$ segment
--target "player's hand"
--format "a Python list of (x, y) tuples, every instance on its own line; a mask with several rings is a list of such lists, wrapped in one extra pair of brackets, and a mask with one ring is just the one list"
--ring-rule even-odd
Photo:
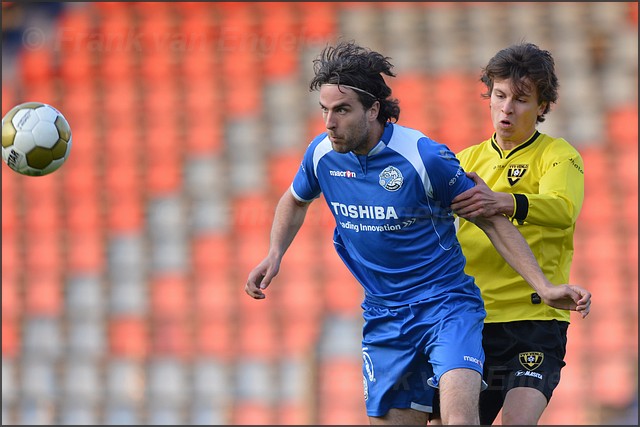
[(575, 311), (580, 313), (584, 319), (589, 314), (591, 305), (591, 293), (585, 289), (575, 285), (569, 285), (564, 284), (556, 286), (551, 286), (545, 289), (544, 295), (540, 295), (545, 304), (555, 308)]
[[(500, 196), (502, 193), (493, 192), (482, 179), (474, 172), (466, 172), (467, 177), (471, 178), (477, 185), (469, 189), (455, 197), (452, 201), (451, 208), (455, 214), (466, 219), (472, 219), (480, 216), (485, 217), (489, 217), (502, 213), (502, 209)], [(511, 199), (511, 195), (507, 195)]]
[(270, 284), (273, 278), (278, 274), (280, 265), (279, 260), (274, 260), (268, 256), (257, 266), (250, 272), (248, 279), (245, 285), (245, 292), (254, 299), (262, 299), (266, 298), (266, 294), (263, 292)]

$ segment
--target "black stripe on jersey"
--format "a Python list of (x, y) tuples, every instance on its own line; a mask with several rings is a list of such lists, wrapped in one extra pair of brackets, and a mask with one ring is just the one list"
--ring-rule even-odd
[[(515, 153), (527, 147), (533, 143), (537, 138), (540, 134), (540, 132), (536, 130), (532, 137), (524, 143), (520, 145), (511, 151), (505, 158), (509, 158)], [(502, 151), (498, 145), (495, 139), (495, 132), (491, 139), (491, 144), (493, 148), (497, 151), (502, 160)]]

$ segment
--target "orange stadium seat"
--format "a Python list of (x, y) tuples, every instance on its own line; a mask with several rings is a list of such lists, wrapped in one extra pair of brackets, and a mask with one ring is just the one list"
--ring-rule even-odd
[(63, 286), (59, 275), (51, 274), (47, 271), (29, 271), (25, 276), (26, 281), (24, 289), (25, 307), (26, 313), (30, 316), (58, 316), (62, 314), (63, 306)]
[(325, 267), (322, 272), (323, 290), (326, 310), (330, 312), (349, 314), (360, 313), (360, 305), (364, 296), (362, 287), (353, 276), (339, 257), (330, 241), (328, 241), (322, 248), (322, 263)]
[[(141, 231), (144, 220), (144, 211), (141, 199), (138, 195), (128, 192), (109, 196), (108, 199), (107, 219), (106, 221), (109, 231), (119, 233), (137, 231)], [(129, 182), (135, 182), (138, 178), (134, 176), (129, 177), (133, 179)]]
[[(135, 56), (127, 49), (115, 48), (102, 53), (100, 57), (100, 64), (96, 71), (102, 79), (102, 83), (112, 83), (116, 82), (136, 84), (135, 74), (131, 71), (135, 69)], [(125, 46), (124, 40), (127, 35), (126, 31), (131, 31), (123, 28), (124, 33), (120, 35), (108, 31), (115, 31), (108, 28), (103, 28), (103, 31), (106, 32), (105, 37), (117, 40), (117, 37), (120, 37), (122, 45)], [(115, 41), (111, 43), (117, 46)], [(109, 96), (109, 91), (105, 95)], [(128, 104), (122, 103), (123, 106)]]
[[(598, 321), (591, 324), (589, 330), (593, 337), (597, 337), (592, 344), (595, 350), (601, 354), (617, 354), (615, 353), (628, 354), (633, 352), (636, 347), (629, 338), (632, 331), (629, 324), (630, 313), (635, 308), (631, 307), (626, 310), (624, 305), (615, 310), (609, 311), (605, 314), (598, 317)], [(612, 289), (607, 292), (616, 292), (623, 293), (623, 289)]]
[(60, 65), (59, 73), (66, 85), (72, 85), (80, 81), (84, 83), (94, 82), (97, 74), (93, 63), (92, 54), (94, 53), (89, 50), (85, 51), (76, 51), (74, 50), (66, 55)]
[(351, 358), (337, 358), (320, 361), (319, 382), (319, 424), (353, 424), (364, 425), (368, 423), (364, 404), (363, 395), (362, 367), (360, 358), (355, 357)]
[[(5, 267), (3, 264), (2, 289), (2, 319), (16, 319), (23, 313), (20, 295), (22, 288), (15, 279), (13, 280), (5, 280), (11, 273), (5, 273)], [(3, 238), (3, 247), (2, 251), (3, 263), (4, 263), (5, 252), (4, 241), (4, 236)]]
[(42, 48), (37, 49), (24, 49), (20, 51), (18, 58), (18, 68), (20, 71), (23, 83), (27, 86), (35, 85), (52, 82), (55, 74), (54, 64), (55, 60), (52, 49)]
[(229, 316), (216, 316), (208, 313), (206, 316), (202, 315), (198, 316), (195, 322), (195, 350), (198, 355), (202, 357), (214, 357), (220, 360), (231, 360), (237, 352), (237, 337), (233, 325)]
[(330, 2), (301, 2), (297, 4), (300, 9), (300, 32), (306, 43), (315, 43), (324, 44), (326, 40), (334, 37), (337, 31), (339, 18), (336, 9), (336, 3)]
[(629, 22), (637, 28), (638, 26), (638, 3), (634, 2), (631, 2), (627, 3), (629, 11)]
[(175, 70), (175, 65), (167, 50), (158, 48), (150, 45), (142, 56), (139, 68), (140, 72), (140, 76), (143, 80), (145, 85), (157, 85), (160, 87), (166, 85), (176, 77)]
[(176, 141), (179, 141), (177, 125), (166, 120), (162, 121), (162, 117), (169, 115), (169, 111), (162, 110), (163, 114), (153, 113), (148, 113), (155, 117), (157, 122), (147, 127), (144, 132), (144, 139), (146, 142), (142, 148), (142, 161), (145, 167), (146, 189), (151, 195), (165, 194), (179, 190), (181, 183), (183, 160), (181, 156), (176, 156), (176, 153), (180, 154), (180, 150), (176, 151)]
[(310, 421), (313, 419), (311, 413), (310, 404), (303, 402), (289, 402), (285, 401), (279, 403), (276, 409), (276, 419), (278, 425), (307, 425), (314, 424)]
[[(103, 100), (103, 104), (101, 108), (101, 115), (105, 120), (108, 125), (107, 140), (112, 142), (117, 136), (116, 131), (120, 129), (136, 129), (138, 120), (138, 113), (141, 109), (138, 105), (138, 98), (135, 85), (131, 81), (119, 79), (108, 83), (103, 86), (104, 93)], [(108, 77), (103, 77), (107, 81)]]
[(191, 240), (191, 250), (194, 269), (198, 272), (216, 273), (223, 272), (219, 277), (224, 277), (229, 270), (229, 266), (232, 261), (231, 244), (232, 242), (230, 236), (225, 233), (208, 233), (194, 236)]
[[(24, 228), (23, 232), (38, 234), (50, 234), (60, 232), (61, 212), (59, 199), (56, 190), (52, 188), (52, 193), (47, 195), (39, 190), (25, 193), (24, 220)], [(48, 179), (52, 182), (60, 176), (51, 176), (47, 177), (39, 177), (38, 179)]]
[(610, 159), (610, 163), (615, 165), (614, 171), (616, 178), (612, 190), (618, 190), (623, 199), (623, 202), (628, 202), (633, 203), (637, 208), (638, 186), (638, 144), (630, 142), (628, 145), (618, 146), (615, 151), (609, 149), (607, 153)]
[(104, 168), (104, 183), (106, 191), (114, 195), (125, 192), (130, 192), (137, 189), (135, 184), (139, 184), (139, 179), (142, 160), (137, 154), (143, 152), (142, 147), (138, 147), (136, 143), (136, 129), (128, 124), (121, 122), (116, 126), (114, 126), (105, 146), (106, 151), (102, 157)]
[(401, 114), (400, 115), (402, 125), (415, 128), (429, 135), (430, 130), (433, 126), (433, 117), (428, 114), (429, 84), (427, 74), (414, 72), (416, 73), (406, 73), (402, 76), (399, 76), (393, 83), (393, 91), (392, 96), (400, 101)]
[(211, 119), (210, 115), (217, 115), (218, 107), (196, 109), (192, 106), (187, 108), (190, 112), (185, 119), (185, 126), (184, 147), (186, 154), (197, 157), (213, 153), (217, 155), (220, 154), (223, 147), (223, 126), (217, 119)]
[(242, 289), (241, 284), (233, 288), (232, 287), (228, 277), (212, 276), (208, 276), (205, 274), (196, 277), (195, 281), (194, 308), (199, 318), (212, 318), (231, 317), (235, 311), (236, 303), (236, 299), (241, 296)]
[(187, 1), (178, 3), (179, 10), (183, 17), (184, 18), (197, 17), (202, 16), (206, 18), (209, 18), (211, 7), (208, 3), (204, 2), (190, 1)]
[(60, 94), (58, 92), (56, 88), (53, 84), (53, 79), (46, 81), (32, 83), (24, 89), (21, 94), (23, 99), (26, 101), (34, 101), (49, 104), (55, 107), (59, 105)]
[(607, 114), (606, 118), (607, 126), (607, 134), (612, 145), (619, 147), (624, 150), (634, 148), (637, 154), (638, 142), (638, 106), (637, 105), (623, 105), (619, 107), (611, 109)]
[(64, 213), (65, 225), (68, 232), (75, 232), (79, 233), (86, 232), (92, 232), (99, 233), (102, 223), (100, 203), (97, 192), (84, 194), (80, 197), (69, 195), (69, 199), (66, 204), (65, 215)]
[(298, 51), (301, 45), (298, 30), (295, 23), (294, 11), (295, 3), (285, 2), (276, 2), (274, 3), (258, 3), (258, 7), (261, 18), (261, 26), (259, 36), (260, 42), (259, 46), (263, 59), (263, 68), (266, 79), (278, 79), (290, 76), (298, 71)]
[(320, 317), (309, 316), (305, 317), (297, 316), (287, 316), (282, 319), (281, 327), (282, 331), (281, 334), (282, 338), (281, 345), (281, 356), (303, 356), (307, 357), (313, 353), (316, 344), (321, 332), (321, 321)]
[(156, 316), (152, 323), (151, 332), (151, 351), (154, 357), (169, 357), (176, 358), (180, 360), (186, 360), (190, 359), (194, 352), (194, 337), (189, 319), (185, 316), (172, 318), (165, 318)]
[(65, 8), (62, 13), (57, 19), (57, 27), (59, 31), (59, 37), (56, 41), (57, 43), (55, 47), (61, 54), (65, 55), (69, 53), (84, 52), (88, 51), (90, 37), (93, 33), (93, 18), (94, 8), (81, 7), (79, 8)]
[[(183, 76), (184, 88), (182, 93), (186, 110), (184, 114), (195, 114), (202, 115), (205, 120), (213, 120), (217, 118), (217, 113), (222, 111), (222, 107), (219, 103), (222, 97), (221, 91), (224, 87), (223, 82), (217, 78), (211, 78), (216, 72), (217, 65), (211, 64), (212, 60), (203, 59), (201, 56), (197, 63), (201, 67), (203, 67), (206, 74), (202, 76)], [(197, 56), (193, 55), (186, 57), (182, 64), (185, 67), (192, 63), (196, 63), (196, 59), (188, 59)], [(211, 116), (210, 113), (216, 113)]]
[(64, 86), (64, 96), (61, 97), (60, 103), (56, 105), (59, 110), (66, 118), (70, 126), (72, 134), (72, 152), (67, 162), (77, 160), (83, 159), (82, 163), (89, 164), (93, 164), (93, 158), (98, 154), (100, 150), (94, 142), (98, 134), (98, 129), (96, 129), (96, 117), (98, 117), (98, 107), (96, 91), (93, 85), (87, 82), (76, 82), (71, 85), (68, 84)]
[[(3, 361), (5, 357), (10, 358), (18, 356), (20, 352), (20, 344), (19, 323), (17, 319), (4, 316), (4, 300), (3, 303), (2, 330), (2, 349)], [(4, 291), (4, 285), (2, 290)], [(4, 387), (3, 389), (3, 395), (4, 393)], [(3, 293), (3, 299), (4, 297), (4, 292)]]
[(280, 152), (270, 157), (268, 167), (269, 179), (270, 183), (269, 186), (275, 194), (282, 194), (290, 186), (297, 171), (300, 166), (302, 158), (302, 153), (298, 150), (291, 150), (287, 152)]
[(25, 255), (24, 264), (26, 274), (36, 275), (45, 274), (52, 277), (56, 277), (63, 273), (64, 267), (64, 261), (60, 236), (60, 231), (53, 230), (49, 232), (35, 233), (28, 232), (27, 237), (27, 242), (25, 246)]
[(103, 239), (100, 233), (100, 226), (84, 232), (67, 233), (67, 252), (66, 256), (68, 273), (92, 273), (96, 274), (105, 272), (105, 259)]
[[(102, 183), (99, 182), (99, 172), (95, 164), (91, 163), (91, 158), (97, 158), (97, 155), (91, 155), (85, 156), (73, 147), (73, 153), (66, 162), (63, 170), (60, 170), (61, 184), (61, 191), (63, 194), (65, 209), (65, 215), (69, 213), (69, 204), (73, 204), (77, 200), (81, 200), (85, 198), (91, 199), (100, 195), (103, 190)], [(81, 138), (78, 140), (84, 142)], [(73, 138), (76, 138), (75, 133)], [(83, 220), (77, 219), (81, 222)], [(75, 221), (68, 221), (70, 223)]]
[(264, 229), (264, 231), (252, 236), (237, 236), (234, 247), (238, 256), (235, 260), (234, 266), (234, 270), (241, 280), (245, 280), (250, 271), (265, 257), (268, 252), (269, 238), (268, 233), (268, 229)]
[(235, 402), (231, 418), (234, 425), (273, 425), (275, 418), (275, 408), (263, 399), (248, 400), (238, 399)]
[[(261, 95), (262, 90), (261, 85), (256, 76), (247, 75), (243, 76), (237, 76), (232, 79), (229, 76), (227, 79), (225, 96), (226, 112), (229, 118), (234, 118), (255, 115), (260, 113), (262, 100)], [(253, 70), (254, 65), (251, 65), (252, 74), (258, 72)]]
[(181, 189), (182, 180), (181, 165), (177, 159), (166, 157), (164, 155), (154, 156), (147, 159), (147, 168), (144, 175), (145, 179), (145, 189), (150, 196), (159, 196), (176, 193)]
[(273, 360), (279, 356), (280, 350), (280, 344), (278, 326), (274, 316), (274, 309), (268, 301), (256, 301), (247, 296), (242, 295), (241, 312), (237, 322), (238, 332), (238, 348), (239, 354), (246, 355), (260, 355), (260, 358), (267, 361)]
[(317, 114), (311, 114), (307, 121), (307, 133), (306, 138), (310, 141), (318, 135), (327, 131), (324, 121), (319, 111), (318, 110)]
[(5, 228), (4, 217), (4, 208), (3, 211), (3, 222), (2, 245), (2, 270), (3, 274), (17, 276), (17, 274), (21, 272), (23, 261), (20, 251), (20, 243), (18, 239), (19, 233), (17, 232), (15, 227), (16, 223), (13, 223), (14, 228)]
[(109, 350), (112, 355), (118, 357), (127, 357), (137, 359), (141, 359), (147, 356), (150, 349), (147, 323), (144, 318), (137, 316), (119, 316), (110, 318), (108, 331), (109, 337)]
[(594, 392), (598, 394), (599, 400), (603, 405), (607, 405), (614, 408), (622, 408), (628, 405), (631, 401), (637, 389), (636, 379), (637, 361), (625, 353), (598, 353), (597, 361), (599, 368), (593, 371), (593, 386)]
[(276, 204), (269, 198), (267, 194), (260, 192), (254, 192), (236, 196), (233, 201), (232, 214), (234, 221), (233, 227), (237, 237), (247, 235), (249, 237), (263, 234), (262, 231), (269, 230), (274, 209)]
[(150, 283), (150, 293), (152, 313), (155, 318), (168, 319), (172, 319), (181, 318), (187, 315), (189, 311), (191, 300), (188, 279), (181, 274), (169, 274), (157, 274), (152, 277)]

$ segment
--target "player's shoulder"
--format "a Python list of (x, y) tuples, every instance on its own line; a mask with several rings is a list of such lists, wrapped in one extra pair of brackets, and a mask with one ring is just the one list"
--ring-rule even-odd
[(308, 148), (314, 148), (324, 141), (329, 139), (328, 138), (328, 134), (327, 132), (323, 132), (314, 137), (311, 141), (308, 146)]
[(390, 125), (392, 129), (392, 133), (390, 137), (390, 144), (399, 143), (406, 144), (410, 142), (416, 143), (424, 139), (429, 139), (426, 134), (421, 131), (417, 129), (397, 124), (398, 123), (393, 123), (388, 125)]
[(489, 149), (489, 150), (493, 155), (496, 152), (491, 149), (491, 139), (487, 139), (479, 143), (473, 144), (466, 147), (460, 150), (455, 155), (460, 159), (477, 157), (478, 156)]
[(560, 155), (566, 155), (578, 157), (580, 156), (579, 152), (576, 147), (575, 147), (564, 138), (562, 137), (556, 137), (546, 134), (541, 133), (539, 138), (542, 146), (544, 147), (545, 151), (554, 153)]
[(446, 146), (434, 140), (421, 131), (417, 129), (395, 124), (393, 124), (391, 137), (389, 137), (387, 146), (395, 152), (405, 157), (410, 158), (414, 156), (421, 156), (423, 161), (436, 157), (445, 152), (450, 152)]

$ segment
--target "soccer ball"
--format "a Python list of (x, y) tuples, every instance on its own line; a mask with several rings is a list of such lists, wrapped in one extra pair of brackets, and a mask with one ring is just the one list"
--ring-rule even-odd
[(21, 174), (31, 176), (39, 176), (46, 175), (58, 169), (69, 157), (72, 142), (71, 131), (69, 124), (62, 114), (52, 106), (38, 102), (27, 102), (13, 107), (2, 119), (2, 159), (11, 169)]

